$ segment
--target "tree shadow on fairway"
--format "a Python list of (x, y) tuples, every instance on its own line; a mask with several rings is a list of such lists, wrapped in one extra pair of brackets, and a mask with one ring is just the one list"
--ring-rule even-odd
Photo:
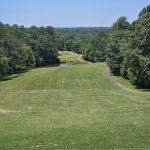
[(38, 68), (46, 68), (55, 67), (59, 67), (60, 64), (52, 64), (54, 65), (49, 65), (37, 67)]
[(22, 71), (13, 75), (5, 77), (6, 78), (0, 78), (0, 82), (3, 82), (15, 79), (16, 78), (23, 76), (24, 73), (30, 72), (30, 70), (24, 70), (26, 71)]
[(150, 92), (150, 89), (140, 89), (145, 92)]
[(136, 89), (144, 92), (150, 92), (150, 87), (146, 87), (140, 88), (142, 87), (136, 87)]

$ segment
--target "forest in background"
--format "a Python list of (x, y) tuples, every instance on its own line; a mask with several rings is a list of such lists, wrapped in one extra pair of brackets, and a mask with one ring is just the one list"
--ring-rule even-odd
[(109, 37), (108, 43), (106, 47), (106, 61), (112, 72), (116, 75), (120, 75), (127, 79), (128, 79), (135, 85), (139, 88), (150, 88), (150, 5), (146, 7), (139, 13), (139, 16), (137, 20), (130, 24), (127, 19), (126, 17), (121, 17), (113, 24)]
[(7, 24), (0, 23), (0, 77), (3, 78), (9, 75), (23, 71), (31, 68), (36, 67), (52, 64), (56, 64), (59, 60), (57, 58), (58, 53), (57, 48), (55, 35), (54, 30), (52, 27), (39, 27), (33, 26), (29, 28), (22, 26), (15, 25), (11, 26)]
[(120, 75), (129, 80), (138, 87), (146, 88), (150, 88), (150, 6), (147, 6), (141, 11), (137, 20), (130, 24), (126, 17), (120, 17), (113, 25), (111, 29), (109, 28), (62, 28), (64, 29), (49, 27), (39, 27), (33, 26), (29, 28), (22, 26), (15, 25), (11, 26), (7, 24), (0, 23), (0, 78), (4, 78), (15, 73), (18, 73), (34, 67), (42, 66), (59, 63), (58, 57), (58, 51), (71, 51), (82, 54), (84, 59), (93, 62), (107, 62), (107, 64), (110, 68), (112, 73), (116, 75)]
[(59, 51), (72, 51), (79, 54), (82, 54), (84, 59), (88, 61), (95, 62), (101, 62), (106, 60), (106, 58), (105, 49), (107, 44), (109, 31), (110, 31), (110, 28), (106, 27), (86, 27), (84, 28), (56, 28), (55, 30), (57, 38), (57, 47)]

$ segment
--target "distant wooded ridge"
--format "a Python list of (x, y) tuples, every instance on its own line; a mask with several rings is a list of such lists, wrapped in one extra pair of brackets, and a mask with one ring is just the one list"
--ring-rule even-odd
[(58, 29), (63, 30), (69, 30), (67, 31), (72, 30), (107, 30), (111, 28), (112, 27), (53, 27), (57, 30), (60, 30)]
[(63, 28), (54, 28), (57, 35), (68, 34), (94, 34), (98, 32), (110, 30), (112, 28), (108, 27), (65, 27)]

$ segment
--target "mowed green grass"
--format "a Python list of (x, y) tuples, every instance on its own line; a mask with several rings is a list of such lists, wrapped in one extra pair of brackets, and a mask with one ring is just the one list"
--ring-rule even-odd
[(61, 52), (60, 50), (58, 58), (61, 60), (61, 63), (76, 64), (83, 64), (88, 63), (82, 59), (82, 55), (77, 54), (72, 52), (66, 51)]
[(57, 149), (62, 150), (99, 150), (103, 149), (124, 150), (146, 150), (150, 149), (150, 92), (127, 92), (119, 89), (103, 76), (103, 71), (106, 65), (102, 63), (95, 64), (77, 65), (62, 68), (58, 67), (51, 67), (34, 69), (17, 77), (17, 76), (9, 80), (0, 82), (0, 109), (11, 111), (8, 113), (0, 113), (0, 150), (30, 150), (34, 149), (41, 150), (53, 150)]

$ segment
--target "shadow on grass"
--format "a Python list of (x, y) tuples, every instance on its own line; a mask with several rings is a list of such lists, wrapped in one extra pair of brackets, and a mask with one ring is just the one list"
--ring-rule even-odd
[(144, 92), (150, 92), (150, 87), (136, 87), (136, 89)]
[(0, 79), (0, 82), (3, 82), (15, 79), (16, 78), (22, 76), (21, 74), (19, 75), (13, 75), (9, 77), (6, 77), (2, 79)]
[(23, 76), (24, 73), (30, 72), (30, 70), (24, 70), (26, 71), (22, 71), (18, 73), (8, 76), (4, 78), (0, 78), (0, 82), (3, 82), (15, 79), (16, 78)]
[(48, 65), (37, 67), (38, 68), (44, 68), (55, 67), (59, 67), (61, 65), (59, 64), (54, 64), (52, 65)]
[(138, 89), (145, 92), (150, 92), (150, 89)]

